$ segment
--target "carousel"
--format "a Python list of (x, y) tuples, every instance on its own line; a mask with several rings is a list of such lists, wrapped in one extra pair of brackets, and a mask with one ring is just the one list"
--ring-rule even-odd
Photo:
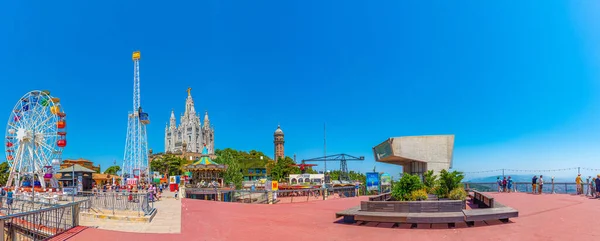
[(213, 161), (208, 154), (208, 151), (205, 144), (200, 159), (193, 163), (184, 167), (184, 171), (191, 173), (190, 179), (187, 187), (196, 188), (220, 188), (224, 186), (223, 179), (223, 175), (227, 168), (227, 166), (222, 164), (218, 164)]
[(185, 171), (190, 173), (190, 179), (188, 184), (186, 184), (186, 188), (191, 188), (191, 190), (186, 190), (186, 197), (188, 198), (206, 200), (223, 200), (228, 199), (225, 194), (228, 193), (229, 188), (224, 188), (224, 183), (223, 174), (227, 169), (227, 165), (218, 164), (213, 161), (208, 154), (208, 151), (205, 144), (200, 159), (195, 162), (184, 167)]

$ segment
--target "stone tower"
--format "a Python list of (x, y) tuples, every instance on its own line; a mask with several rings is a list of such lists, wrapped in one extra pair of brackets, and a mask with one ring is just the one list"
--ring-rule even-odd
[(274, 134), (274, 158), (276, 162), (279, 158), (283, 158), (285, 157), (284, 152), (284, 134), (279, 125), (278, 126)]
[(210, 125), (207, 112), (205, 114), (203, 127), (199, 116), (196, 112), (193, 99), (191, 95), (191, 88), (188, 88), (187, 92), (188, 94), (185, 105), (185, 110), (182, 116), (181, 116), (179, 125), (178, 126), (174, 111), (172, 110), (169, 122), (165, 128), (165, 153), (201, 153), (205, 144), (207, 146), (209, 154), (214, 154), (214, 130)]

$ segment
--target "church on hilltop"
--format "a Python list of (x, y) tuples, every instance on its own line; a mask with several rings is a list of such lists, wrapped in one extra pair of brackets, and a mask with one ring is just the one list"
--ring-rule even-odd
[(205, 112), (203, 123), (200, 121), (200, 117), (196, 112), (191, 94), (191, 88), (188, 88), (187, 92), (188, 94), (185, 106), (185, 111), (180, 119), (178, 127), (173, 109), (171, 113), (170, 120), (165, 129), (165, 139), (164, 137), (165, 152), (177, 154), (186, 153), (202, 153), (204, 146), (206, 146), (209, 155), (214, 154), (214, 129), (210, 124), (208, 112)]

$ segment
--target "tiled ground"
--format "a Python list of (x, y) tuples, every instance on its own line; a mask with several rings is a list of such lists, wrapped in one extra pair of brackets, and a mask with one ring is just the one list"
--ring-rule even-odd
[(406, 225), (390, 228), (394, 225), (383, 223), (373, 223), (346, 225), (335, 219), (335, 212), (358, 205), (365, 197), (287, 204), (265, 205), (226, 203), (186, 199), (182, 201), (181, 234), (162, 234), (121, 232), (89, 228), (85, 230), (70, 240), (191, 240), (311, 240), (463, 240), (521, 240), (525, 241), (544, 240), (600, 240), (600, 233), (596, 227), (600, 213), (600, 200), (578, 196), (558, 194), (554, 195), (535, 195), (520, 193), (493, 194), (497, 200), (520, 211), (520, 218), (511, 219), (509, 225), (493, 221), (476, 223), (476, 227), (468, 228), (459, 224), (454, 230), (443, 227), (424, 225), (412, 230)]

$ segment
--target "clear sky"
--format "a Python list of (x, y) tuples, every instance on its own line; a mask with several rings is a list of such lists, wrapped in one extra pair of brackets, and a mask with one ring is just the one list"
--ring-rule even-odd
[(299, 160), (323, 155), (323, 124), (327, 123), (328, 154), (343, 153), (367, 157), (363, 163), (349, 162), (349, 168), (367, 172), (377, 165), (377, 170), (398, 173), (401, 168), (374, 163), (371, 148), (389, 137), (409, 135), (455, 134), (454, 168), (465, 171), (505, 168), (559, 168), (577, 166), (599, 168), (600, 144), (600, 18), (598, 1), (452, 1), (409, 3), (396, 1), (145, 1), (1, 1), (0, 9), (0, 115), (8, 116), (16, 101), (29, 90), (47, 89), (61, 99), (68, 116), (68, 143), (63, 158), (86, 158), (99, 163), (105, 168), (115, 160), (120, 164), (123, 157), (128, 111), (132, 110), (133, 50), (142, 50), (141, 73), (142, 106), (150, 115), (152, 122), (148, 127), (150, 147), (159, 153), (164, 150), (164, 129), (172, 108), (179, 115), (183, 112), (187, 88), (191, 87), (198, 112), (208, 111), (215, 130), (216, 148), (256, 149), (273, 156), (273, 132), (280, 123), (286, 135), (286, 155), (297, 154)]

